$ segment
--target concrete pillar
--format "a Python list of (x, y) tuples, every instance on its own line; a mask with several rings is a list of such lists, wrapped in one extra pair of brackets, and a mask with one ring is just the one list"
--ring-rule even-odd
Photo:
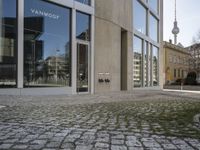
[(17, 57), (18, 55), (17, 70), (17, 87), (19, 88), (23, 88), (24, 72), (24, 44), (23, 45), (24, 41), (23, 42), (24, 38), (24, 0), (18, 0), (18, 10), (17, 8), (18, 12), (18, 35), (17, 39), (18, 37), (17, 43), (18, 53)]

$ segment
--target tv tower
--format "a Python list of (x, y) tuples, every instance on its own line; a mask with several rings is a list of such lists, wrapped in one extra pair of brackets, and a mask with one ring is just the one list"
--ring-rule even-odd
[(176, 14), (176, 0), (175, 1), (175, 17), (174, 26), (172, 32), (173, 35), (174, 33), (174, 43), (176, 46), (177, 42), (177, 35), (180, 31), (177, 24), (179, 23), (177, 23)]

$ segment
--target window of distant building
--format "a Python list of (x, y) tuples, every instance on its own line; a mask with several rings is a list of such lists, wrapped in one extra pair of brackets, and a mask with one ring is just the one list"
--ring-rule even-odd
[(174, 76), (176, 79), (176, 69), (174, 69)]
[(178, 77), (180, 77), (180, 69), (178, 69)]
[(184, 70), (182, 70), (182, 78), (184, 78)]

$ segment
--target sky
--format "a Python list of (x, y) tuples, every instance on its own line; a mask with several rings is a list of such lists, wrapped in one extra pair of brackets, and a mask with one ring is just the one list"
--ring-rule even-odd
[[(199, 30), (200, 32), (200, 0), (177, 0), (177, 16), (178, 26), (180, 30), (180, 33), (178, 34), (178, 38), (177, 42), (179, 43), (179, 42), (184, 46), (186, 47), (192, 44), (192, 38), (196, 35)], [(164, 41), (169, 41), (169, 39), (174, 39), (174, 37), (171, 32), (173, 28), (174, 16), (174, 1), (176, 0), (164, 0)]]

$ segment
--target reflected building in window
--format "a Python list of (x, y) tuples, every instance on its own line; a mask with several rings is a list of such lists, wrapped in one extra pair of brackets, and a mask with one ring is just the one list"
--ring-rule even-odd
[[(0, 31), (0, 88), (11, 88), (16, 87), (17, 81), (16, 76), (17, 78), (17, 67), (16, 63), (17, 59), (17, 51), (16, 46), (17, 39), (16, 41), (17, 32), (16, 23), (17, 25), (16, 7), (15, 9), (16, 1), (14, 0), (7, 0), (9, 1), (2, 0), (0, 6), (2, 7), (0, 10), (0, 26), (1, 24)], [(8, 7), (9, 4), (13, 4), (9, 10), (9, 11), (2, 8)]]
[[(141, 61), (142, 63), (140, 68), (141, 68), (140, 76), (141, 78), (141, 85), (140, 87), (149, 87), (162, 85), (162, 81), (160, 78), (161, 74), (160, 65), (161, 65), (160, 56), (162, 56), (162, 49), (160, 41), (162, 41), (162, 4), (162, 0), (149, 0), (147, 1), (133, 0), (133, 9), (138, 11), (134, 11), (133, 13), (134, 18), (133, 19), (134, 32), (133, 45), (133, 51), (134, 55), (138, 55), (138, 49), (134, 47), (136, 46), (138, 42), (135, 38), (136, 37), (140, 39), (140, 48)], [(138, 87), (138, 86), (139, 85), (134, 83), (134, 87)], [(137, 64), (135, 64), (134, 68), (137, 69)], [(134, 74), (134, 81), (136, 76)], [(142, 18), (141, 20), (138, 18)], [(143, 30), (140, 29), (143, 28)], [(147, 32), (142, 32), (145, 31)]]

